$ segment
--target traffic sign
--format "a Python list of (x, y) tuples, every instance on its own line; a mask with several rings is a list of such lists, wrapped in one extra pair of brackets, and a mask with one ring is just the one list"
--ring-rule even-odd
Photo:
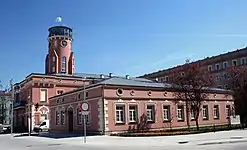
[(80, 109), (84, 112), (90, 111), (89, 110), (89, 104), (87, 102), (83, 102), (80, 106)]

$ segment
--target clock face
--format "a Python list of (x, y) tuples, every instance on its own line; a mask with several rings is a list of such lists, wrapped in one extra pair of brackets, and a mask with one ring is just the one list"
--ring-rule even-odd
[(62, 47), (66, 47), (67, 45), (67, 41), (63, 40), (62, 42), (61, 40), (61, 45)]

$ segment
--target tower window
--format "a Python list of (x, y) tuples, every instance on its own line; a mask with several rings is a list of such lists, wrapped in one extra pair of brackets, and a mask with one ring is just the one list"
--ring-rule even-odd
[(52, 58), (53, 63), (54, 62), (55, 62), (56, 59), (54, 55)]
[(62, 68), (61, 72), (66, 72), (66, 57), (64, 55), (62, 58)]
[(57, 47), (58, 43), (56, 39), (54, 42), (54, 47)]

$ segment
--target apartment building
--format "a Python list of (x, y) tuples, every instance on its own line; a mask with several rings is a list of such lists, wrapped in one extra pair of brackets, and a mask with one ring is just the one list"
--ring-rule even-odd
[[(216, 56), (208, 57), (202, 60), (195, 61), (194, 63), (199, 63), (203, 66), (202, 69), (206, 69), (211, 73), (213, 78), (215, 78), (215, 87), (219, 88), (223, 88), (227, 89), (228, 88), (226, 82), (228, 78), (227, 72), (226, 71), (229, 67), (238, 66), (240, 67), (247, 66), (247, 47), (245, 47), (245, 48), (222, 54)], [(180, 65), (175, 67), (174, 67), (147, 74), (139, 77), (144, 78), (145, 78), (153, 80), (157, 80), (161, 82), (169, 82), (172, 72), (176, 71), (180, 71), (183, 70), (184, 65)]]

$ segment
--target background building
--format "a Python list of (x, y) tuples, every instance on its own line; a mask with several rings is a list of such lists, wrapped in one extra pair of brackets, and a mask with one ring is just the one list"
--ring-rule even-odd
[[(169, 84), (161, 83), (141, 78), (119, 77), (112, 76), (99, 79), (97, 83), (85, 86), (85, 92), (83, 88), (62, 94), (50, 98), (50, 106), (51, 122), (50, 126), (52, 132), (81, 132), (83, 128), (83, 124), (81, 111), (79, 108), (83, 100), (90, 104), (90, 114), (85, 116), (86, 118), (87, 132), (91, 132), (105, 134), (109, 133), (142, 130), (161, 130), (167, 128), (185, 127), (187, 124), (186, 119), (185, 102), (176, 100), (178, 99), (173, 95), (175, 89)], [(202, 110), (199, 117), (199, 123), (201, 126), (212, 125), (221, 125), (228, 124), (230, 113), (234, 104), (232, 97), (228, 91), (221, 89), (211, 89), (207, 100), (202, 103)], [(195, 126), (195, 117), (192, 112), (189, 119), (191, 126)]]
[(11, 124), (12, 106), (12, 102), (11, 93), (10, 93), (7, 91), (0, 91), (0, 124), (9, 125)]
[[(211, 72), (213, 78), (215, 78), (215, 86), (219, 88), (223, 88), (227, 89), (228, 88), (226, 82), (228, 76), (226, 72), (226, 69), (233, 66), (239, 66), (239, 67), (243, 66), (247, 66), (247, 48), (242, 48), (244, 49), (241, 49), (211, 57), (208, 57), (202, 60), (196, 61), (193, 63), (199, 63), (203, 66), (205, 66), (201, 69), (205, 69)], [(140, 77), (149, 79), (154, 80), (158, 80), (161, 82), (169, 82), (169, 81), (172, 77), (172, 73), (176, 71), (180, 71), (183, 70), (184, 65), (180, 65), (172, 68), (162, 70), (141, 76)]]

